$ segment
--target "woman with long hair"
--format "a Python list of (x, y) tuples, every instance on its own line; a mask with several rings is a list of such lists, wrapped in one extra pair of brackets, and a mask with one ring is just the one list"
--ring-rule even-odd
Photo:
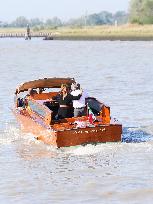
[(58, 118), (60, 119), (73, 117), (73, 100), (79, 100), (82, 94), (82, 93), (77, 96), (74, 96), (70, 94), (70, 90), (68, 86), (66, 84), (62, 84), (61, 86), (61, 90), (59, 94), (54, 97), (53, 99), (57, 100), (59, 104), (58, 114)]

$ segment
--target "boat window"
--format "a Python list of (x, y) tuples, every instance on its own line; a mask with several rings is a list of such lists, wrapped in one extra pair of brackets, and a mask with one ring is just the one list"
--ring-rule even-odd
[(60, 88), (44, 88), (43, 93), (57, 92), (61, 91), (60, 90)]
[(45, 109), (44, 111), (38, 104), (37, 104), (31, 101), (29, 101), (28, 104), (32, 111), (43, 117), (47, 116), (46, 115)]

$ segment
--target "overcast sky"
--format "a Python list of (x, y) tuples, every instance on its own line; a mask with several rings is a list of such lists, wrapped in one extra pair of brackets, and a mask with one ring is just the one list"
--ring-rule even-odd
[(0, 21), (11, 21), (16, 19), (16, 17), (20, 16), (24, 16), (29, 19), (32, 18), (38, 17), (42, 19), (52, 18), (52, 17), (56, 16), (62, 19), (62, 20), (66, 20), (72, 18), (78, 17), (85, 14), (85, 13), (90, 14), (95, 12), (99, 12), (105, 10), (109, 11), (114, 13), (115, 12), (119, 10), (123, 10), (127, 11), (128, 9), (128, 4), (129, 0), (0, 0)]

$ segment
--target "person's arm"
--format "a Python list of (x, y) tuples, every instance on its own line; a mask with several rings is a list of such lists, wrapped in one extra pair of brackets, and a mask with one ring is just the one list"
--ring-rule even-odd
[(85, 94), (85, 98), (88, 98), (89, 96), (88, 92), (84, 91), (86, 92), (83, 94)]
[(80, 94), (77, 96), (70, 95), (72, 100), (79, 100), (81, 98), (82, 94)]
[(53, 100), (55, 100), (59, 101), (60, 99), (61, 94), (59, 92), (57, 95), (52, 97)]
[(72, 96), (72, 100), (79, 100), (81, 98), (83, 91), (84, 90), (80, 89), (80, 94), (79, 94), (76, 96), (70, 95)]

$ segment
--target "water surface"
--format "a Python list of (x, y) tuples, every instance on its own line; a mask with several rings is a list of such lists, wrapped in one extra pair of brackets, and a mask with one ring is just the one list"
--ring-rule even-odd
[[(152, 185), (153, 175), (153, 138), (153, 116), (152, 112), (153, 108), (153, 96), (152, 92), (153, 82), (153, 60), (152, 56), (153, 52), (153, 42), (139, 42), (101, 41), (97, 42), (91, 41), (45, 41), (33, 39), (29, 42), (22, 39), (0, 39), (0, 74), (1, 78), (0, 83), (0, 159), (1, 166), (0, 171), (1, 178), (0, 184), (0, 203), (21, 203), (25, 204), (34, 203), (90, 203), (123, 203), (152, 203), (153, 195), (153, 189)], [(94, 96), (103, 101), (111, 107), (111, 114), (119, 120), (123, 125), (123, 130), (122, 143), (115, 143), (82, 146), (57, 149), (45, 145), (33, 139), (32, 135), (22, 133), (10, 109), (13, 105), (14, 92), (17, 85), (26, 81), (44, 77), (56, 77), (74, 77), (90, 95)]]

